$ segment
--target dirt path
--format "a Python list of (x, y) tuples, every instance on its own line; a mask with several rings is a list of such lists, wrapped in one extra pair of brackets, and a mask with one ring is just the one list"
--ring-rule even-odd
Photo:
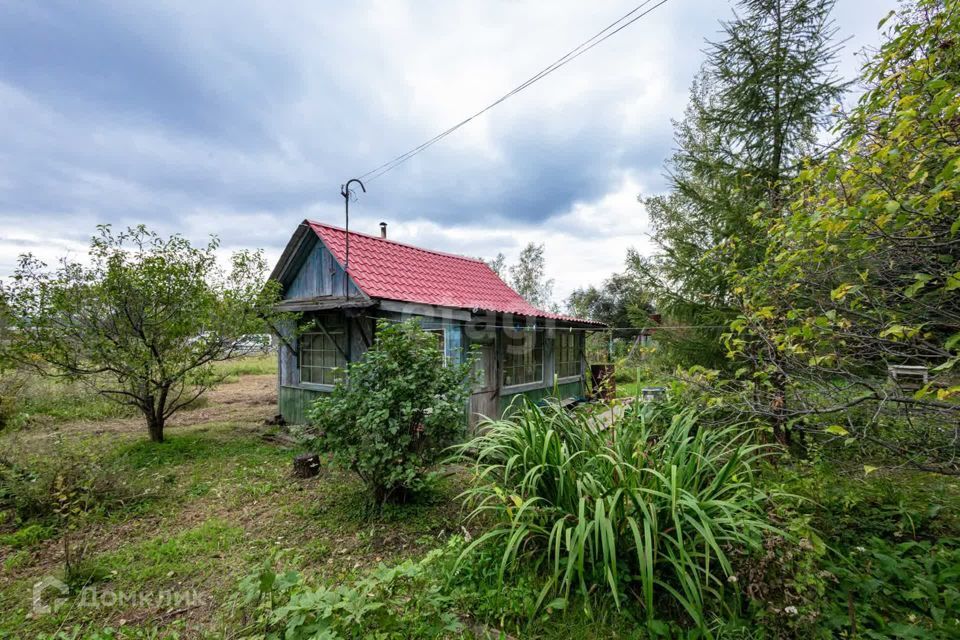
[(206, 394), (207, 405), (176, 416), (170, 421), (170, 426), (174, 427), (186, 424), (194, 425), (206, 422), (235, 421), (258, 423), (274, 417), (277, 412), (277, 379), (275, 375), (242, 376), (238, 381), (224, 384), (212, 390)]

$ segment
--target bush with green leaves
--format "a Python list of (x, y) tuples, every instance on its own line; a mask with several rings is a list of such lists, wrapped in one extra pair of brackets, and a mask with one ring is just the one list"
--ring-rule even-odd
[(339, 381), (331, 394), (316, 401), (307, 416), (319, 431), (314, 447), (319, 451), (330, 453), (334, 464), (356, 473), (369, 488), (377, 505), (389, 501), (403, 501), (410, 493), (422, 487), (429, 471), (445, 450), (464, 435), (472, 363), (445, 363), (434, 334), (424, 331), (414, 319), (403, 323), (379, 321), (374, 343), (361, 360), (350, 365), (346, 376)]
[(431, 638), (459, 636), (463, 626), (453, 611), (450, 597), (443, 593), (441, 581), (437, 580), (438, 566), (444, 566), (453, 546), (434, 550), (418, 562), (408, 560), (391, 568), (382, 564), (366, 575), (351, 583), (334, 586), (311, 586), (296, 572), (277, 573), (271, 561), (242, 580), (239, 587), (240, 604), (245, 620), (243, 637), (291, 640), (322, 638), (364, 639), (369, 638)]
[(50, 523), (61, 518), (65, 504), (69, 502), (69, 511), (74, 515), (92, 512), (102, 512), (114, 507), (151, 498), (151, 491), (143, 492), (123, 474), (121, 470), (108, 464), (87, 449), (65, 447), (60, 445), (48, 456), (13, 461), (0, 457), (0, 512), (11, 512), (13, 523)]
[(465, 493), (473, 517), (493, 525), (464, 551), (495, 544), (501, 550), (500, 577), (518, 564), (538, 566), (550, 577), (539, 598), (548, 607), (563, 606), (573, 589), (594, 596), (606, 590), (618, 607), (630, 601), (641, 607), (651, 632), (666, 628), (662, 620), (686, 617), (705, 632), (712, 616), (725, 612), (737, 587), (731, 551), (760, 549), (765, 532), (773, 531), (764, 510), (768, 497), (754, 483), (754, 468), (766, 450), (749, 442), (751, 432), (734, 427), (710, 428), (692, 411), (675, 412), (662, 406), (631, 407), (609, 427), (587, 414), (568, 412), (553, 403), (541, 408), (525, 400), (505, 419), (488, 423), (480, 436), (460, 448), (461, 459), (472, 463), (477, 483)]
[(828, 569), (839, 581), (824, 617), (824, 626), (832, 631), (835, 637), (844, 632), (864, 638), (960, 638), (960, 540), (947, 538), (936, 541), (908, 541), (896, 543), (874, 538), (866, 541)]

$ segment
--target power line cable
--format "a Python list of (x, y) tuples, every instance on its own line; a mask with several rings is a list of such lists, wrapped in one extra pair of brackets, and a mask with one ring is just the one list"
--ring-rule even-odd
[(377, 179), (475, 119), (541, 79), (577, 58), (614, 35), (633, 24), (669, 0), (661, 0), (638, 15), (633, 16), (654, 0), (646, 0), (575, 48), (484, 108), (423, 143), (377, 167), (359, 177), (369, 182)]
[[(617, 331), (632, 332), (671, 330), (714, 329), (726, 329), (729, 325), (655, 325), (628, 327), (612, 327), (608, 326), (588, 327), (577, 327), (518, 324), (499, 324), (487, 322), (481, 318), (465, 321), (465, 324), (481, 325), (486, 329), (493, 329), (497, 328), (523, 330), (552, 330), (558, 332), (588, 331), (605, 332)], [(381, 320), (393, 323), (400, 324), (403, 320), (364, 315), (364, 319)], [(564, 320), (559, 320), (537, 316), (523, 316), (525, 317), (564, 322)], [(422, 314), (409, 314), (413, 316)]]

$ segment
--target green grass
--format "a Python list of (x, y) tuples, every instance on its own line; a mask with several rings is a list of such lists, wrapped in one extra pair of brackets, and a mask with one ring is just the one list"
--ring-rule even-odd
[[(195, 608), (120, 604), (101, 608), (80, 607), (75, 594), (56, 615), (31, 617), (31, 585), (42, 575), (62, 576), (62, 528), (54, 518), (22, 522), (0, 511), (0, 637), (52, 637), (61, 628), (71, 637), (85, 637), (105, 627), (124, 628), (116, 637), (154, 637), (175, 628), (182, 637), (224, 637), (242, 623), (232, 605), (238, 581), (272, 558), (318, 585), (333, 587), (364, 579), (381, 562), (389, 566), (420, 557), (464, 532), (463, 512), (457, 497), (470, 485), (469, 470), (455, 467), (409, 505), (388, 505), (375, 514), (362, 484), (354, 475), (324, 467), (318, 477), (302, 481), (291, 477), (291, 458), (300, 451), (264, 441), (258, 421), (224, 422), (204, 411), (203, 424), (177, 424), (163, 444), (150, 443), (141, 429), (102, 430), (97, 423), (62, 428), (54, 421), (39, 421), (28, 430), (0, 433), (0, 452), (18, 465), (47, 464), (53, 473), (66, 468), (70, 450), (84, 451), (124, 484), (123, 499), (73, 519), (70, 531), (71, 544), (89, 547), (71, 582), (127, 594), (197, 591), (204, 604)], [(768, 471), (761, 484), (808, 497), (796, 518), (821, 530), (829, 543), (855, 562), (876, 563), (898, 545), (915, 540), (930, 546), (902, 552), (890, 571), (908, 568), (904, 586), (930, 582), (923, 560), (941, 554), (943, 537), (959, 535), (960, 493), (956, 479), (882, 470), (864, 477), (860, 466), (850, 470), (824, 467), (793, 469), (785, 465)], [(588, 598), (578, 597), (575, 583), (567, 608), (544, 607), (539, 595), (553, 573), (550, 563), (530, 563), (540, 545), (536, 539), (521, 549), (522, 563), (500, 583), (502, 553), (480, 552), (475, 561), (466, 557), (455, 576), (437, 571), (429, 594), (410, 593), (408, 598), (439, 597), (479, 636), (557, 639), (644, 637), (643, 589), (629, 591), (630, 606), (594, 596), (608, 587), (601, 579)], [(910, 590), (891, 596), (881, 591), (868, 595), (873, 611), (901, 622), (914, 613), (928, 626), (928, 615), (911, 601)], [(806, 610), (837, 614), (841, 632), (846, 619), (846, 591), (834, 590), (832, 578), (819, 577), (821, 565), (811, 565), (801, 579), (824, 585), (831, 610), (812, 600)], [(572, 462), (582, 487), (561, 477), (571, 496), (599, 478), (604, 463), (595, 457)], [(530, 492), (499, 482), (504, 495), (495, 498), (508, 507), (529, 498)], [(861, 589), (875, 568), (872, 564), (848, 569), (851, 588)], [(482, 516), (466, 526), (475, 541), (497, 521)], [(243, 375), (259, 375), (274, 362), (234, 362)], [(622, 585), (636, 581), (637, 568), (626, 560), (615, 568)], [(674, 456), (679, 478), (694, 458), (707, 465), (709, 457), (692, 450), (689, 457)], [(642, 439), (641, 452), (666, 450), (668, 442)], [(568, 509), (564, 521), (589, 523), (596, 510), (582, 517)], [(765, 602), (776, 621), (789, 601)], [(659, 508), (656, 525), (664, 532), (673, 515)], [(618, 486), (637, 484), (624, 462)], [(800, 555), (796, 543), (785, 543), (776, 551)], [(667, 494), (651, 476), (644, 481), (658, 494)], [(952, 574), (937, 565), (943, 583), (949, 587)], [(783, 588), (801, 589), (784, 573)], [(864, 543), (872, 536), (885, 538), (884, 546)], [(649, 504), (661, 504), (664, 498), (650, 494)], [(936, 598), (927, 598), (932, 607), (943, 608)], [(625, 540), (617, 530), (618, 554)], [(747, 482), (747, 474), (739, 472), (737, 482)], [(660, 616), (663, 594), (655, 602)], [(869, 553), (851, 551), (863, 544)], [(613, 445), (596, 442), (605, 451)], [(678, 498), (685, 495), (678, 480)]]
[(0, 535), (0, 545), (6, 545), (15, 549), (19, 549), (33, 546), (54, 536), (54, 531), (53, 527), (34, 523), (23, 527), (11, 533)]
[(226, 381), (229, 382), (239, 380), (239, 376), (250, 375), (265, 375), (277, 373), (277, 356), (274, 352), (262, 355), (248, 356), (218, 363), (215, 366), (215, 370), (219, 373), (227, 376)]
[[(211, 422), (176, 427), (162, 444), (150, 443), (141, 431), (99, 433), (97, 429), (63, 431), (65, 443), (59, 446), (56, 424), (39, 423), (26, 432), (0, 433), (0, 446), (17, 460), (55, 465), (62, 446), (83, 451), (124, 482), (132, 498), (102, 511), (78, 515), (71, 526), (71, 545), (88, 548), (70, 583), (127, 593), (197, 590), (205, 601), (200, 613), (177, 614), (188, 637), (217, 632), (239, 578), (276, 553), (320, 580), (335, 582), (356, 577), (380, 561), (390, 563), (424, 553), (457, 530), (460, 516), (454, 497), (464, 488), (458, 479), (442, 479), (435, 490), (407, 508), (386, 508), (379, 519), (371, 520), (362, 484), (350, 474), (323, 469), (320, 477), (305, 481), (291, 478), (292, 459), (299, 449), (278, 446), (263, 439), (257, 425), (234, 422)], [(128, 619), (125, 634), (166, 612), (127, 606), (101, 608), (67, 607), (55, 615), (30, 618), (30, 590), (37, 577), (48, 574), (63, 577), (61, 527), (45, 522), (14, 524), (7, 516), (0, 519), (0, 637), (35, 637), (77, 627), (84, 633)]]
[(142, 439), (124, 444), (113, 450), (112, 457), (116, 462), (133, 470), (139, 471), (174, 466), (181, 466), (201, 461), (209, 465), (225, 460), (239, 460), (249, 455), (258, 460), (265, 455), (286, 455), (283, 451), (250, 438), (224, 436), (221, 432), (230, 430), (228, 424), (211, 424), (202, 432), (174, 433), (166, 436), (164, 442), (158, 444)]
[(188, 577), (200, 576), (216, 570), (220, 559), (225, 555), (229, 555), (243, 540), (244, 528), (232, 525), (222, 518), (211, 518), (192, 528), (172, 534), (165, 533), (142, 542), (127, 545), (118, 551), (97, 557), (95, 561), (98, 566), (116, 577), (118, 584), (140, 587), (159, 582), (163, 583), (174, 577), (178, 580)]
[(97, 394), (81, 383), (66, 382), (55, 379), (34, 376), (27, 379), (16, 406), (15, 414), (11, 421), (14, 426), (23, 425), (38, 417), (45, 417), (58, 421), (81, 420), (93, 421), (134, 416), (138, 414), (135, 408), (118, 404)]
[[(39, 421), (63, 422), (80, 420), (95, 421), (139, 416), (137, 408), (119, 404), (94, 392), (89, 385), (33, 375), (24, 375), (22, 387), (10, 407), (3, 409), (9, 413), (7, 420), (10, 427), (15, 429)], [(226, 376), (225, 383), (237, 382), (241, 376), (277, 374), (277, 357), (273, 353), (244, 357), (216, 364), (216, 371)], [(204, 396), (188, 406), (188, 410), (208, 406), (208, 401)]]

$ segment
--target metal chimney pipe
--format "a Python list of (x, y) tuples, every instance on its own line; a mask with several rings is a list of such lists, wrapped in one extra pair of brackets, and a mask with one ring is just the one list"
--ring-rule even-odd
[(385, 222), (380, 222), (379, 225), (380, 226), (381, 238), (386, 239), (387, 237), (387, 223)]

